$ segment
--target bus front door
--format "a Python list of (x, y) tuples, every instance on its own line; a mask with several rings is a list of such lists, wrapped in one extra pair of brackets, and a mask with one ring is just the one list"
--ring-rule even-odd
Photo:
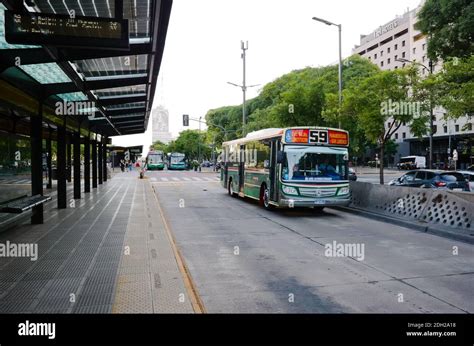
[(270, 153), (270, 165), (269, 169), (270, 173), (269, 175), (270, 185), (270, 200), (275, 202), (278, 201), (278, 187), (277, 166), (278, 168), (277, 159), (277, 154), (279, 147), (279, 142), (275, 140), (271, 142)]
[(244, 192), (244, 172), (245, 156), (244, 158), (245, 152), (245, 147), (246, 146), (242, 145), (240, 147), (240, 153), (239, 172), (239, 192), (245, 193)]

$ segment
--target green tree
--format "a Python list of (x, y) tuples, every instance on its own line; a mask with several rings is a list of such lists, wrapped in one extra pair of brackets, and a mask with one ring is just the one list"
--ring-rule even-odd
[(418, 20), (416, 28), (428, 36), (428, 56), (435, 61), (439, 58), (445, 60), (451, 57), (470, 57), (474, 52), (474, 1), (470, 0), (427, 0), (418, 14)]
[(448, 112), (448, 116), (452, 118), (458, 118), (465, 115), (472, 116), (474, 115), (474, 55), (467, 58), (461, 59), (452, 59), (444, 63), (443, 68), (440, 74), (441, 80), (440, 103)]
[(356, 86), (365, 79), (380, 72), (380, 70), (376, 65), (371, 63), (368, 59), (360, 57), (359, 55), (355, 55), (348, 58), (344, 61), (343, 78), (343, 101), (341, 109), (339, 109), (339, 96), (336, 91), (325, 94), (325, 106), (323, 110), (322, 115), (328, 126), (337, 127), (340, 121), (342, 129), (348, 129), (350, 133), (350, 145), (349, 150), (351, 158), (356, 157), (362, 157), (366, 149), (370, 142), (367, 138), (363, 129), (359, 124), (357, 111), (355, 108), (355, 99), (358, 95), (354, 93)]
[(180, 133), (178, 138), (174, 141), (169, 144), (168, 148), (168, 152), (179, 152), (184, 153), (189, 160), (195, 160), (199, 159), (199, 153), (201, 154), (201, 158), (210, 158), (211, 150), (208, 144), (205, 143), (206, 134), (197, 130), (185, 130)]
[[(354, 111), (357, 117), (358, 126), (363, 130), (365, 135), (369, 141), (378, 145), (380, 159), (385, 157), (384, 149), (387, 143), (398, 129), (403, 123), (411, 123), (414, 116), (413, 112), (402, 107), (409, 101), (409, 93), (411, 82), (410, 75), (408, 70), (394, 70), (392, 71), (382, 71), (363, 80), (355, 86), (347, 94), (345, 101), (345, 106)], [(380, 165), (380, 183), (384, 185), (384, 178), (383, 173), (384, 169), (383, 158)]]
[(152, 146), (153, 149), (158, 151), (162, 151), (166, 152), (168, 149), (168, 145), (158, 140), (153, 143)]

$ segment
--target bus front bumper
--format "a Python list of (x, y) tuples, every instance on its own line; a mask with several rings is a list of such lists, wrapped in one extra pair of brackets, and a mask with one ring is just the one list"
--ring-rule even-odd
[(350, 203), (350, 196), (338, 198), (330, 197), (326, 198), (310, 199), (305, 199), (296, 197), (294, 198), (289, 198), (287, 197), (280, 199), (279, 206), (284, 207), (290, 208), (295, 207), (320, 207), (343, 206), (348, 206)]

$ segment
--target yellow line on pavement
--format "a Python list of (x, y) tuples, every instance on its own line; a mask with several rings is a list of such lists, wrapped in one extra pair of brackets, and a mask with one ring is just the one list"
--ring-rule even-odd
[(183, 257), (180, 252), (170, 228), (166, 219), (164, 213), (163, 209), (162, 209), (155, 190), (151, 184), (152, 191), (157, 203), (158, 207), (164, 226), (172, 247), (178, 267), (183, 277), (184, 283), (189, 295), (193, 309), (195, 313), (206, 313), (206, 310), (198, 292), (197, 288), (187, 267)]

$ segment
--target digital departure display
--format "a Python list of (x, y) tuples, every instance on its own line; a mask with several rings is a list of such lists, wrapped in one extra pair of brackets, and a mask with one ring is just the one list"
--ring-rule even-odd
[(9, 11), (5, 11), (5, 38), (8, 43), (15, 44), (45, 44), (63, 46), (84, 47), (112, 49), (129, 49), (128, 20), (120, 20), (108, 18), (90, 17), (81, 17), (77, 16), (73, 18), (67, 15), (47, 14), (28, 12), (20, 13)]

